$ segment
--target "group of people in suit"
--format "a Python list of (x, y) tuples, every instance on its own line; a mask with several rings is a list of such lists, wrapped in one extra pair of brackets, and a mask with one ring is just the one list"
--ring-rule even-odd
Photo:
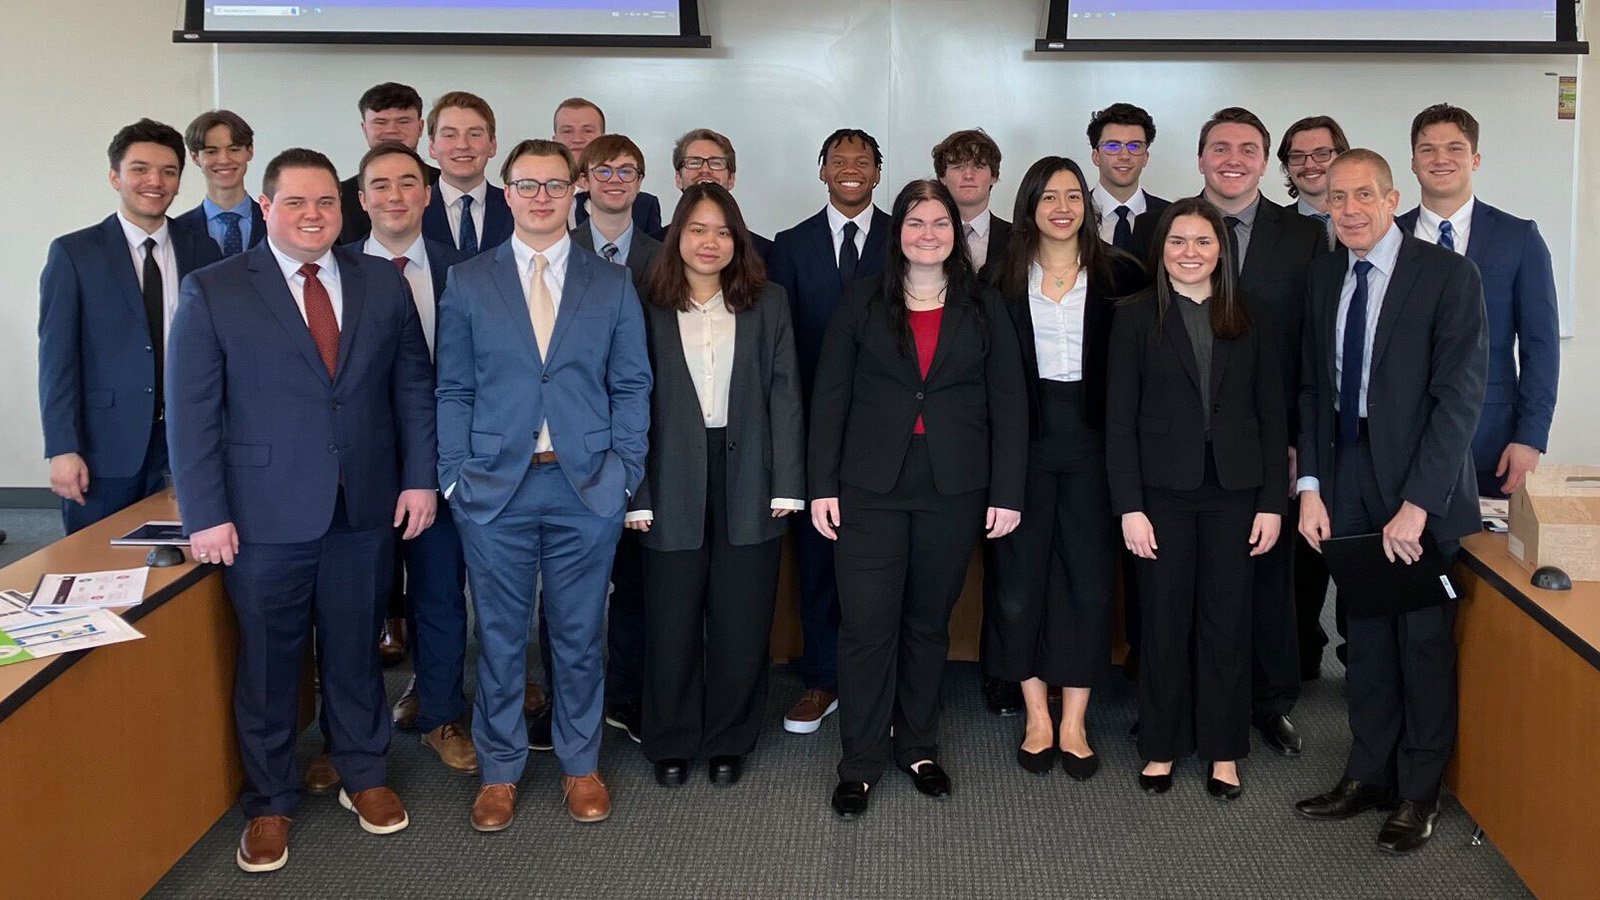
[[(1410, 136), (1422, 205), (1401, 216), (1391, 167), (1324, 116), (1295, 122), (1277, 148), (1297, 209), (1261, 196), (1273, 141), (1247, 109), (1220, 109), (1199, 134), (1200, 194), (1169, 203), (1139, 187), (1156, 134), (1150, 114), (1123, 102), (1096, 113), (1087, 130), (1096, 180), (1069, 157), (1044, 156), (1023, 174), (1010, 223), (989, 209), (1002, 154), (982, 130), (957, 131), (933, 149), (934, 175), (899, 189), (888, 213), (873, 204), (883, 153), (870, 133), (841, 128), (818, 153), (824, 209), (770, 240), (751, 232), (733, 195), (738, 159), (726, 135), (690, 130), (674, 146), (675, 210), (643, 191), (644, 153), (581, 97), (560, 104), (549, 139), (524, 139), (504, 154), (497, 187), (485, 175), (498, 151), (493, 110), (476, 94), (450, 91), (426, 110), (415, 89), (386, 82), (359, 100), (368, 151), (345, 182), (323, 153), (292, 148), (267, 163), (258, 202), (244, 191), (254, 134), (236, 113), (211, 110), (180, 133), (146, 119), (118, 131), (108, 151), (117, 214), (53, 242), (41, 281), (40, 395), (52, 484), (72, 532), (173, 482), (195, 558), (220, 566), (242, 633), (234, 706), (247, 780), (237, 864), (248, 872), (281, 868), (302, 789), (332, 789), (369, 833), (398, 832), (410, 821), (383, 764), (394, 727), (413, 728), (446, 766), (482, 779), (469, 821), (481, 832), (509, 828), (529, 749), (555, 751), (570, 816), (600, 822), (612, 808), (597, 756), (606, 723), (640, 742), (662, 786), (683, 785), (700, 757), (713, 784), (734, 785), (759, 738), (782, 536), (795, 536), (805, 687), (783, 727), (809, 734), (837, 710), (843, 747), (832, 810), (859, 818), (891, 762), (933, 798), (953, 793), (937, 740), (949, 616), (977, 546), (984, 564), (983, 696), (993, 712), (1024, 715), (1019, 766), (1088, 780), (1100, 768), (1086, 720), (1091, 693), (1110, 672), (1113, 602), (1120, 567), (1138, 695), (1142, 790), (1167, 793), (1178, 761), (1198, 754), (1212, 797), (1237, 799), (1253, 724), (1273, 751), (1296, 756), (1304, 745), (1289, 716), (1302, 679), (1320, 670), (1327, 577), (1316, 552), (1327, 537), (1380, 531), (1391, 558), (1414, 563), (1426, 532), (1447, 555), (1477, 526), (1476, 496), (1513, 491), (1544, 452), (1554, 402), (1559, 340), (1549, 253), (1534, 226), (1473, 198), (1479, 126), (1464, 109), (1442, 104), (1419, 113)], [(1315, 820), (1389, 809), (1378, 845), (1405, 853), (1428, 841), (1454, 730), (1453, 605), (1395, 596), (1343, 617), (1353, 743), (1343, 779), (1296, 809)], [(301, 663), (315, 644), (325, 752), (299, 774), (293, 756)], [(379, 652), (387, 636), (409, 645), (416, 676), (389, 710)], [(206, 200), (169, 220), (186, 155), (206, 176)], [(477, 686), (470, 712), (463, 685), (470, 582), (478, 643)]]

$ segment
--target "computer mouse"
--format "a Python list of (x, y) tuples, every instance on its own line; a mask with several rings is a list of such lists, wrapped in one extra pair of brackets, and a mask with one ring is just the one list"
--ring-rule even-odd
[(1542, 566), (1535, 570), (1531, 579), (1531, 585), (1542, 590), (1563, 591), (1571, 590), (1572, 584), (1570, 577), (1562, 570), (1553, 566)]
[(146, 556), (146, 565), (153, 567), (166, 567), (183, 564), (185, 559), (182, 549), (175, 546), (163, 545), (153, 547)]

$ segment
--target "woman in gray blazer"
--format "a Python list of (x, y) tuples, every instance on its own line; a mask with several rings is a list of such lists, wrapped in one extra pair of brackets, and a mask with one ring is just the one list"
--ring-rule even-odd
[(646, 323), (655, 382), (646, 477), (630, 503), (625, 526), (642, 532), (646, 591), (646, 633), (643, 747), (662, 786), (683, 785), (692, 757), (707, 756), (711, 781), (726, 785), (739, 780), (743, 758), (755, 747), (765, 703), (769, 645), (785, 516), (804, 507), (803, 421), (789, 308), (783, 289), (769, 281), (735, 201), (722, 186), (707, 182), (685, 189), (646, 285)]

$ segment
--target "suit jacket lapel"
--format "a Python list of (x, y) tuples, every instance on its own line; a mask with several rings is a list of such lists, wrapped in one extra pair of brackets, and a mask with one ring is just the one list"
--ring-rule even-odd
[[(742, 410), (749, 408), (759, 408), (759, 404), (748, 404), (745, 398), (746, 392), (759, 387), (759, 367), (752, 365), (758, 354), (757, 342), (759, 329), (757, 308), (734, 315), (734, 349), (728, 407), (730, 419), (737, 418)], [(751, 377), (741, 377), (748, 367)]]
[(1474, 262), (1481, 271), (1488, 262), (1491, 251), (1499, 246), (1495, 234), (1496, 223), (1493, 208), (1478, 200), (1475, 204), (1470, 224), (1471, 229), (1466, 256)]
[[(1194, 354), (1192, 344), (1185, 328), (1181, 312), (1174, 308), (1169, 308), (1162, 319), (1164, 338), (1172, 344), (1172, 349), (1176, 354), (1182, 367), (1188, 376), (1192, 384), (1199, 388), (1198, 364)], [(1192, 302), (1180, 296), (1174, 296), (1170, 303)]]
[(1026, 294), (1019, 298), (1013, 298), (1009, 301), (1012, 305), (1011, 314), (1019, 329), (1019, 339), (1025, 365), (1024, 374), (1027, 379), (1037, 379), (1039, 375), (1036, 341), (1031, 312), (1031, 299)]
[(342, 297), (343, 313), (340, 328), (340, 342), (336, 368), (336, 379), (347, 371), (356, 333), (361, 323), (367, 298), (368, 284), (360, 264), (360, 253), (356, 252), (347, 255), (335, 249), (335, 258), (339, 267), (339, 277)]
[(1263, 196), (1258, 202), (1256, 215), (1251, 227), (1250, 239), (1242, 265), (1239, 279), (1241, 283), (1252, 283), (1260, 271), (1275, 254), (1275, 245), (1281, 236), (1278, 217), (1279, 209)]
[(1326, 360), (1325, 372), (1328, 384), (1337, 389), (1339, 383), (1336, 356), (1338, 349), (1334, 344), (1337, 333), (1337, 319), (1344, 274), (1348, 271), (1350, 254), (1347, 248), (1337, 254), (1340, 260), (1339, 278), (1325, 281), (1315, 281), (1313, 310), (1321, 310), (1320, 318), (1312, 324), (1319, 329), (1317, 337), (1319, 342), (1318, 347), (1324, 352)]
[(1416, 239), (1403, 237), (1401, 249), (1397, 259), (1394, 273), (1390, 277), (1382, 298), (1369, 368), (1374, 369), (1382, 358), (1394, 330), (1394, 324), (1411, 293), (1411, 289), (1419, 273)]
[(265, 239), (266, 228), (262, 209), (257, 201), (251, 198), (251, 234), (248, 249), (256, 246)]
[(283, 329), (285, 334), (319, 378), (331, 386), (332, 380), (310, 334), (309, 328), (269, 247), (264, 244), (249, 252), (250, 258), (247, 266), (250, 280), (260, 298)]
[(512, 324), (520, 329), (525, 338), (523, 342), (535, 366), (542, 369), (542, 361), (532, 329), (531, 317), (523, 291), (520, 274), (511, 241), (506, 241), (495, 250), (495, 262), (491, 270), (492, 278), (502, 301), (505, 305)]
[(833, 248), (831, 230), (826, 210), (824, 210), (812, 217), (811, 222), (810, 234), (814, 252), (819, 260), (825, 260), (827, 265), (825, 271), (833, 271), (835, 281), (839, 281), (838, 262), (838, 257)]
[[(951, 346), (957, 331), (967, 317), (966, 302), (945, 305), (933, 357), (926, 378), (921, 380), (930, 384), (951, 352)], [(917, 371), (920, 377), (920, 365)]]
[(145, 315), (143, 297), (126, 236), (117, 215), (114, 214), (102, 223), (101, 234), (106, 260), (114, 279), (124, 298), (143, 322)]
[(563, 283), (561, 299), (548, 348), (545, 354), (546, 363), (553, 358), (563, 338), (572, 328), (572, 323), (586, 297), (588, 284), (591, 279), (594, 262), (588, 254), (576, 253), (569, 249), (567, 259), (567, 272)]

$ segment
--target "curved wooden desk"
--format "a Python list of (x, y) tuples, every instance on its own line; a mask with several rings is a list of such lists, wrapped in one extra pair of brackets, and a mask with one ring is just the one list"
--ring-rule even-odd
[[(146, 639), (0, 667), (0, 847), (5, 847), (0, 874), (9, 897), (141, 897), (235, 801), (243, 783), (230, 707), (237, 637), (234, 617), (215, 569), (187, 564), (150, 571), (145, 603), (124, 611)], [(176, 518), (173, 501), (159, 494), (0, 570), (0, 588), (32, 590), (40, 574), (142, 566), (147, 549), (109, 546), (108, 541), (147, 520)]]

